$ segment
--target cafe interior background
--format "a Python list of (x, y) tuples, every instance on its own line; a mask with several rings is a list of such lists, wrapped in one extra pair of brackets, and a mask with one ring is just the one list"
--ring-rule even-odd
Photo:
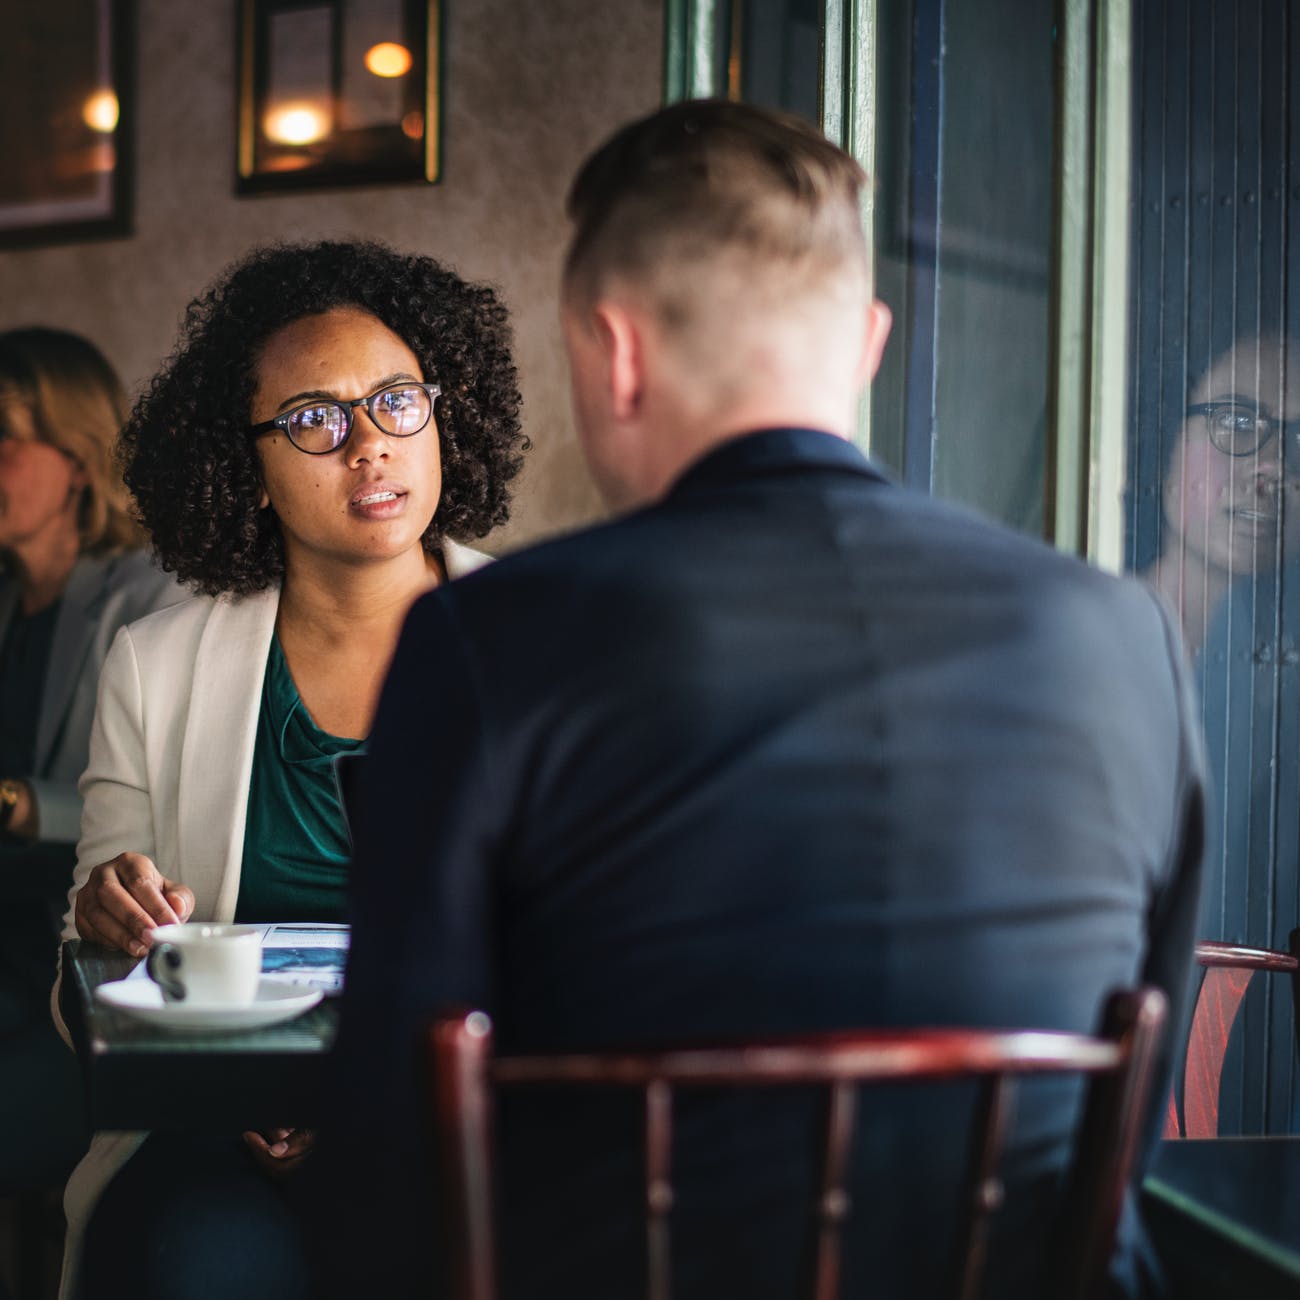
[[(1293, 487), (1300, 482), (1300, 429), (1275, 424), (1300, 414), (1297, 272), (1300, 126), (1295, 88), (1300, 15), (1287, 0), (437, 0), (41, 0), (0, 0), (0, 330), (31, 323), (70, 327), (97, 341), (133, 388), (146, 381), (170, 347), (185, 304), (227, 263), (257, 241), (361, 234), (434, 256), (499, 288), (512, 311), (531, 451), (511, 521), (487, 546), (505, 550), (600, 517), (572, 432), (556, 298), (567, 183), (581, 158), (619, 123), (685, 94), (727, 94), (808, 115), (859, 157), (876, 182), (863, 216), (875, 243), (877, 291), (894, 309), (895, 329), (877, 385), (862, 406), (859, 441), (907, 484), (964, 502), (1105, 567), (1182, 578), (1185, 628), (1208, 730), (1216, 806), (1201, 936), (1282, 949), (1300, 920), (1300, 651)], [(1254, 981), (1224, 1071), (1220, 1132), (1289, 1132), (1297, 1093), (1292, 997), (1281, 981)], [(430, 77), (393, 123), (419, 144), (414, 180), (312, 164), (333, 145), (365, 143), (353, 97), (384, 99), (346, 59), (416, 36), (413, 75)], [(277, 94), (300, 94), (312, 43), (324, 50), (335, 110), (320, 138), (270, 140)], [(74, 200), (80, 185), (107, 204), (88, 229)]]

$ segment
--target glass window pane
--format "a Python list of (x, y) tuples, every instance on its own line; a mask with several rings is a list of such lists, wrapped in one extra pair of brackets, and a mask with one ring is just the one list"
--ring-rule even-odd
[(872, 450), (912, 484), (973, 505), (1014, 526), (1039, 535), (1043, 530), (1052, 222), (1054, 47), (1053, 9), (1034, 0), (988, 0), (977, 7), (918, 1), (910, 6), (880, 6), (881, 112), (877, 259), (879, 292), (895, 311), (895, 329), (873, 397)]
[[(1297, 170), (1294, 14), (1282, 0), (1148, 0), (1135, 6), (1133, 208), (1129, 469), (1126, 508), (1128, 564), (1162, 590), (1178, 612), (1202, 705), (1213, 786), (1213, 822), (1200, 934), (1261, 947), (1283, 948), (1300, 918), (1300, 682), (1300, 441), (1300, 347), (1295, 253), (1300, 195), (1287, 189)], [(1295, 1085), (1289, 997), (1271, 996), (1265, 982), (1252, 992), (1225, 1071), (1219, 1131), (1288, 1131)]]

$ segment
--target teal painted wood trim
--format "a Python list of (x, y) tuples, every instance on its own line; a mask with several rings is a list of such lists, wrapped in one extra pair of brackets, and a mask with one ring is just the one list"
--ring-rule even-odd
[[(822, 130), (856, 159), (872, 179), (862, 194), (862, 217), (864, 233), (870, 253), (869, 273), (874, 293), (875, 202), (878, 0), (824, 0), (822, 56)], [(871, 445), (871, 404), (868, 392), (864, 392), (859, 402), (855, 444), (870, 455)]]
[(1048, 427), (1047, 532), (1056, 545), (1113, 571), (1122, 568), (1128, 354), (1129, 197), (1131, 166), (1131, 0), (1058, 0), (1057, 104), (1053, 252), (1053, 313)]
[(846, 127), (847, 83), (851, 75), (851, 42), (846, 42), (845, 14), (846, 0), (823, 0), (820, 73), (821, 127), (828, 138), (841, 146), (845, 145)]
[(824, 0), (821, 74), (821, 95), (822, 129), (827, 136), (854, 156), (871, 174), (875, 153), (874, 123), (876, 88), (877, 0)]
[(1086, 549), (1087, 431), (1091, 333), (1087, 314), (1091, 291), (1092, 200), (1092, 103), (1091, 0), (1057, 0), (1056, 119), (1054, 137), (1054, 187), (1052, 297), (1052, 334), (1049, 351), (1049, 404), (1045, 519), (1048, 538), (1063, 550), (1082, 555)]
[(717, 0), (665, 0), (663, 80), (664, 103), (670, 103), (689, 98), (709, 97), (721, 93), (716, 74), (719, 61), (716, 40)]
[(665, 0), (664, 13), (663, 57), (663, 100), (665, 104), (675, 102), (685, 97), (687, 37), (686, 17), (688, 8), (688, 0)]
[(1090, 435), (1087, 554), (1092, 562), (1113, 572), (1122, 570), (1124, 559), (1124, 518), (1123, 501), (1127, 464), (1127, 405), (1130, 356), (1129, 325), (1130, 194), (1132, 166), (1132, 17), (1130, 0), (1102, 0), (1097, 17), (1094, 93), (1095, 143), (1093, 157), (1093, 264), (1091, 316)]

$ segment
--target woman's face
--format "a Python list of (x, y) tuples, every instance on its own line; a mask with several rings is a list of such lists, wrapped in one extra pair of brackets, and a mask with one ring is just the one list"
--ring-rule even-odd
[[(418, 548), (439, 503), (441, 484), (440, 445), (434, 418), (414, 436), (396, 437), (381, 432), (364, 408), (356, 407), (349, 436), (339, 449), (321, 456), (300, 452), (280, 430), (256, 439), (264, 486), (264, 503), (274, 509), (284, 537), (288, 567), (302, 560), (324, 560), (352, 564), (388, 560)], [(401, 380), (424, 381), (417, 358), (403, 340), (370, 314), (356, 308), (339, 308), (297, 320), (269, 338), (255, 366), (250, 422), (259, 424), (316, 398), (357, 399)]]
[(1169, 553), (1181, 549), (1185, 560), (1198, 559), (1208, 568), (1231, 573), (1254, 572), (1275, 562), (1280, 536), (1284, 551), (1293, 551), (1300, 534), (1300, 519), (1295, 514), (1300, 498), (1300, 438), (1276, 426), (1258, 449), (1231, 456), (1210, 439), (1212, 419), (1225, 426), (1235, 420), (1248, 427), (1257, 415), (1269, 420), (1295, 421), (1300, 415), (1300, 388), (1292, 380), (1288, 393), (1283, 392), (1285, 345), (1275, 340), (1243, 341), (1219, 357), (1191, 395), (1189, 407), (1214, 406), (1214, 411), (1187, 414), (1175, 447), (1162, 492)]
[(0, 549), (18, 552), (78, 534), (77, 509), (80, 488), (85, 484), (85, 474), (69, 456), (39, 439), (31, 409), (23, 401), (7, 400), (0, 393)]

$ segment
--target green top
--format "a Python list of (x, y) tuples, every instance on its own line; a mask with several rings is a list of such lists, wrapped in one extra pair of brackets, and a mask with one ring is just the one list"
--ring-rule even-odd
[(332, 757), (339, 753), (363, 752), (366, 741), (332, 736), (318, 728), (305, 709), (284, 658), (278, 637), (273, 635), (266, 668), (250, 784), (242, 868), (235, 920), (242, 923), (281, 920), (342, 921), (351, 841), (333, 777)]

